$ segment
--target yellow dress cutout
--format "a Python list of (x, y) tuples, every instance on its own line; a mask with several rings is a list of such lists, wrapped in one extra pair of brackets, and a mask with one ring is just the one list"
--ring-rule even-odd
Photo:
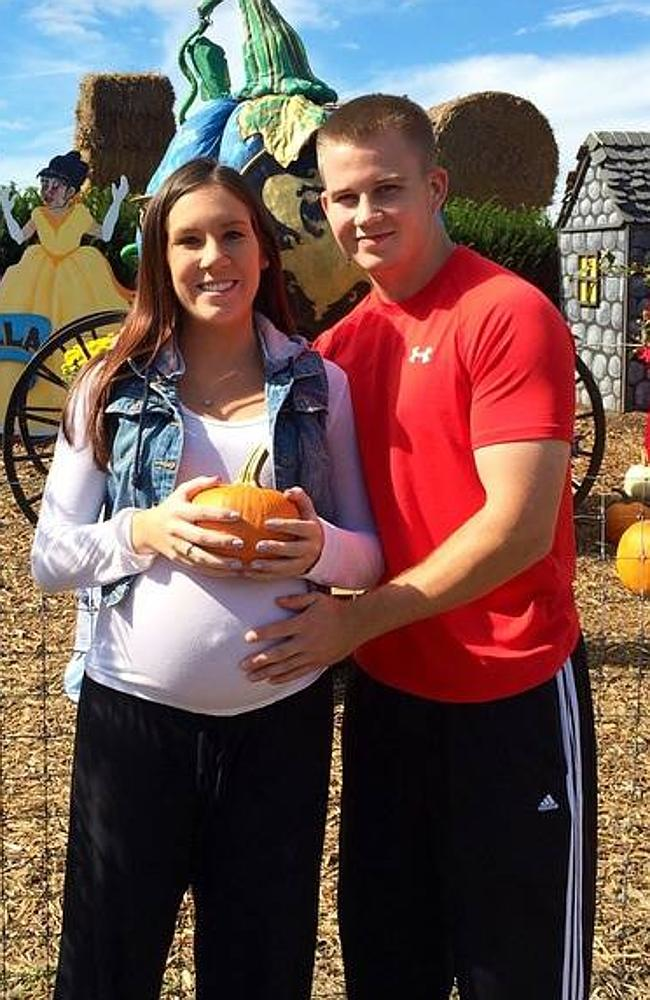
[[(52, 332), (72, 321), (98, 311), (129, 308), (133, 294), (117, 282), (109, 264), (100, 251), (92, 247), (80, 245), (82, 236), (97, 225), (87, 206), (76, 200), (67, 211), (58, 214), (41, 205), (34, 209), (31, 216), (40, 243), (28, 247), (19, 262), (8, 269), (0, 282), (0, 314), (14, 313), (44, 316), (50, 320)], [(21, 362), (3, 359), (0, 365), (0, 428), (3, 422), (10, 394), (23, 368)], [(35, 405), (58, 407), (63, 394), (53, 386), (44, 384), (36, 388), (31, 398)], [(102, 328), (102, 334), (111, 332), (110, 328)]]
[(97, 224), (86, 206), (76, 201), (67, 212), (58, 215), (41, 206), (34, 209), (31, 216), (40, 242), (28, 247), (19, 262), (7, 270), (0, 284), (0, 312), (31, 313), (49, 317), (53, 332), (69, 322), (94, 312), (111, 309), (128, 309), (133, 295), (115, 280), (109, 264), (100, 251), (92, 247), (80, 245), (82, 236)]

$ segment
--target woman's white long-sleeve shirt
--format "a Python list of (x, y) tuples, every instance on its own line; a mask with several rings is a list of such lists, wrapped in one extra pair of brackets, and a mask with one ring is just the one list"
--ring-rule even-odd
[[(308, 582), (361, 589), (375, 584), (382, 570), (382, 559), (362, 480), (347, 379), (338, 367), (326, 361), (329, 392), (327, 438), (331, 459), (332, 486), (338, 515), (338, 526), (323, 521), (324, 543), (320, 559), (304, 579), (261, 582), (236, 577), (215, 579), (172, 563), (162, 556), (136, 554), (131, 545), (132, 509), (123, 509), (107, 521), (97, 521), (104, 501), (107, 474), (96, 466), (84, 432), (86, 416), (85, 398), (80, 392), (72, 416), (72, 445), (60, 433), (46, 487), (32, 552), (32, 571), (39, 585), (48, 592), (106, 584), (130, 574), (137, 574), (128, 596), (116, 606), (100, 609), (92, 648), (86, 658), (86, 672), (99, 683), (149, 700), (207, 714), (232, 714), (260, 707), (304, 688), (316, 678), (316, 673), (281, 686), (250, 682), (238, 664), (251, 652), (243, 637), (247, 629), (287, 616), (275, 603), (277, 596), (305, 592)], [(177, 482), (208, 474), (232, 480), (256, 444), (269, 444), (267, 415), (243, 422), (222, 422), (182, 409), (185, 438)], [(270, 469), (262, 470), (262, 484), (270, 481)]]

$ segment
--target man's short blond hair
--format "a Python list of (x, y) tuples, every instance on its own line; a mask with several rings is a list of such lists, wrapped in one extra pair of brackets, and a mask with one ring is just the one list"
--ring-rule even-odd
[(405, 96), (378, 94), (368, 94), (353, 99), (336, 109), (317, 132), (317, 154), (327, 145), (336, 143), (359, 145), (382, 134), (394, 132), (403, 136), (421, 156), (425, 171), (438, 165), (436, 142), (431, 121), (423, 108)]

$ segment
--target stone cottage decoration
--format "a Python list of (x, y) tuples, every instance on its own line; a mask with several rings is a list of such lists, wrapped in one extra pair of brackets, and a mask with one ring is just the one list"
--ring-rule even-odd
[(579, 354), (591, 371), (602, 395), (605, 409), (618, 412), (650, 409), (650, 367), (644, 360), (644, 320), (650, 305), (650, 290), (641, 273), (630, 274), (636, 268), (639, 272), (650, 263), (650, 132), (599, 132), (590, 133), (578, 151), (576, 168), (567, 176), (566, 190), (557, 222), (560, 256), (561, 284), (561, 304), (576, 341)]

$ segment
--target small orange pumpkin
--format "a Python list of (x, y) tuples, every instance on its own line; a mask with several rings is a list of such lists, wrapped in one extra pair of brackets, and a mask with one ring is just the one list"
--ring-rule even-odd
[(616, 554), (616, 570), (621, 581), (629, 590), (644, 596), (650, 593), (650, 520), (642, 520), (633, 524), (625, 530), (619, 541)]
[(636, 522), (650, 519), (650, 506), (639, 500), (633, 500), (622, 493), (620, 497), (613, 501), (607, 506), (605, 514), (605, 539), (612, 544), (616, 545), (627, 528)]
[[(277, 490), (259, 486), (259, 473), (269, 453), (265, 447), (259, 446), (251, 454), (242, 470), (232, 483), (206, 489), (194, 496), (192, 502), (204, 506), (214, 506), (237, 511), (242, 519), (221, 527), (229, 533), (242, 539), (244, 546), (236, 551), (226, 550), (219, 546), (214, 547), (215, 552), (237, 558), (246, 563), (256, 559), (269, 559), (276, 558), (273, 554), (258, 552), (255, 547), (261, 539), (287, 540), (287, 536), (264, 527), (267, 518), (299, 519), (300, 515), (297, 506)], [(219, 526), (214, 522), (198, 522), (201, 527), (214, 529)]]

